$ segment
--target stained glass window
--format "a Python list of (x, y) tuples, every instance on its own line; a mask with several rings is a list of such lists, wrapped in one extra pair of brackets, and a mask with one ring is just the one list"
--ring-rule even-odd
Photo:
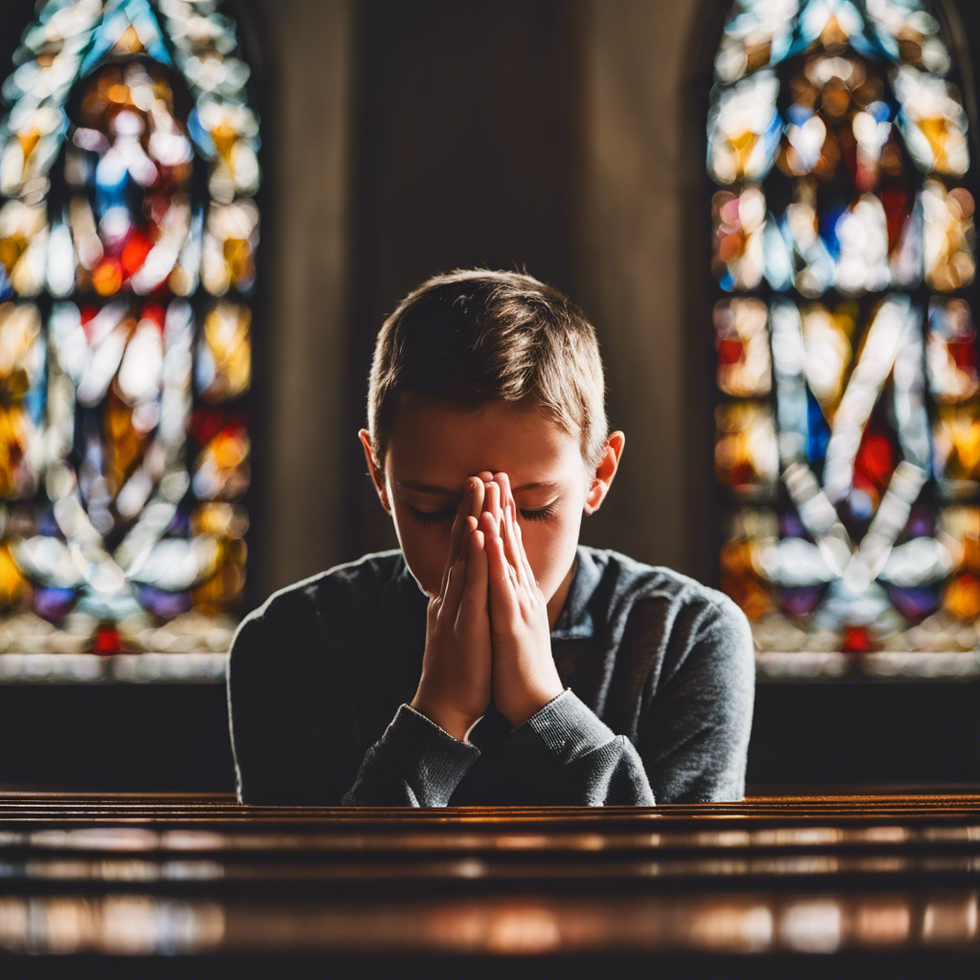
[(25, 32), (2, 90), (5, 112), (0, 121), (0, 651), (80, 652), (225, 650), (237, 620), (245, 570), (247, 513), (242, 500), (249, 483), (248, 393), (251, 375), (251, 307), (260, 214), (253, 199), (259, 185), (258, 124), (234, 23), (214, 0), (48, 0)]
[(717, 353), (716, 470), (729, 498), (721, 557), (723, 587), (748, 613), (761, 651), (975, 651), (980, 623), (980, 388), (971, 300), (976, 261), (971, 159), (959, 75), (934, 5), (920, 0), (735, 0), (717, 52), (708, 124), (707, 167), (713, 182), (713, 271), (718, 290), (713, 314)]

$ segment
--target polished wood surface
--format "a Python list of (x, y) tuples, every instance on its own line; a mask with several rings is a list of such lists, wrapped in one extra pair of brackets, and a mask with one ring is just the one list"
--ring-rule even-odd
[(678, 963), (692, 956), (727, 957), (729, 967), (803, 957), (893, 955), (926, 957), (930, 964), (980, 971), (980, 795), (958, 794), (754, 798), (741, 803), (647, 808), (448, 808), (443, 810), (243, 807), (227, 796), (0, 793), (0, 956), (32, 964), (98, 954), (103, 964), (138, 957), (145, 966), (161, 955), (214, 964), (245, 956), (346, 959), (354, 972), (421, 957), (446, 966), (465, 954), (473, 965), (531, 966), (545, 958), (633, 956)]

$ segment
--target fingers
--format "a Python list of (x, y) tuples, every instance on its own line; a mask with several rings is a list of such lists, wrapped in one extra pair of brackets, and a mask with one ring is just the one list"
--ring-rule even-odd
[(441, 582), (440, 595), (445, 595), (450, 570), (460, 556), (469, 531), (474, 528), (482, 510), (485, 492), (485, 482), (482, 477), (489, 474), (482, 473), (471, 477), (464, 483), (463, 494), (452, 528), (450, 546)]
[(467, 513), (477, 521), (484, 507), (485, 488), (485, 481), (483, 478), (486, 474), (481, 473), (470, 478), (468, 482), (471, 486), (470, 508)]
[(524, 548), (523, 547), (523, 537), (520, 525), (516, 519), (516, 507), (513, 522), (513, 528), (516, 536), (518, 547), (518, 552), (525, 575), (527, 583), (532, 584), (537, 588), (537, 580)]
[(516, 506), (511, 498), (504, 507), (503, 535), (505, 547), (509, 560), (514, 568), (516, 577), (522, 586), (527, 587), (534, 580), (532, 575), (529, 579), (527, 562), (519, 534), (519, 529), (516, 519)]
[(480, 520), (480, 529), (484, 531), (489, 580), (491, 617), (496, 619), (498, 615), (507, 615), (509, 607), (516, 603), (516, 573), (506, 558), (502, 541), (495, 521), (490, 513), (485, 511)]
[(458, 627), (462, 618), (486, 612), (487, 606), (488, 574), (487, 555), (485, 549), (485, 536), (482, 530), (473, 529), (468, 533), (465, 545), (466, 579), (460, 598), (456, 621)]
[(494, 482), (499, 485), (500, 491), (502, 515), (501, 534), (508, 559), (515, 569), (519, 580), (523, 580), (523, 563), (521, 559), (521, 547), (518, 541), (516, 531), (516, 505), (513, 498), (508, 474), (501, 472), (494, 475)]
[[(523, 548), (521, 528), (517, 518), (517, 508), (512, 493), (508, 474), (503, 471), (495, 474), (485, 471), (469, 478), (464, 485), (464, 493), (452, 527), (451, 539), (440, 594), (450, 603), (448, 591), (452, 571), (457, 564), (466, 565), (474, 530), (479, 527), (481, 536), (478, 552), (487, 564), (488, 573), (492, 578), (495, 567), (492, 556), (499, 550), (504, 564), (498, 569), (500, 581), (513, 589), (520, 585), (529, 587), (536, 582)], [(454, 608), (459, 601), (467, 576), (464, 571), (456, 573), (452, 603)], [(488, 515), (493, 519), (486, 523), (483, 514)]]
[(446, 595), (446, 590), (451, 569), (459, 557), (468, 518), (471, 512), (471, 507), (477, 481), (470, 479), (464, 484), (463, 497), (458, 508), (452, 528), (450, 545), (442, 578), (440, 590), (440, 595)]
[(468, 576), (467, 571), (467, 561), (462, 557), (451, 566), (447, 575), (447, 581), (443, 593), (443, 609), (450, 610), (450, 615), (455, 618)]
[(517, 518), (517, 507), (512, 494), (509, 475), (503, 471), (494, 475), (494, 480), (500, 487), (502, 509), (504, 517), (501, 531), (507, 556), (516, 571), (516, 578), (523, 585), (528, 588), (536, 582), (523, 548), (521, 528)]
[(517, 518), (517, 505), (512, 494), (508, 493), (510, 501), (510, 531), (514, 541), (514, 553), (517, 558), (516, 564), (518, 570), (521, 574), (520, 577), (529, 588), (533, 585), (537, 587), (538, 581), (534, 576), (534, 571), (524, 549), (524, 533), (521, 529), (521, 525)]
[(485, 483), (485, 493), (483, 511), (489, 513), (494, 517), (495, 521), (498, 526), (501, 519), (500, 496), (500, 485), (492, 480)]

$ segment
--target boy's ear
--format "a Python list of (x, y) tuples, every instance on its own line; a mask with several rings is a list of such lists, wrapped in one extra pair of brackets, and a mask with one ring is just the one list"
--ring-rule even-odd
[(616, 474), (625, 443), (625, 433), (617, 430), (609, 435), (603, 449), (583, 508), (586, 514), (593, 514), (600, 506), (608, 492), (612, 482)]
[(369, 430), (361, 428), (358, 433), (371, 477), (379, 496), (382, 506), (388, 514), (392, 515), (392, 509), (388, 498), (385, 477), (383, 472), (376, 463), (370, 434)]

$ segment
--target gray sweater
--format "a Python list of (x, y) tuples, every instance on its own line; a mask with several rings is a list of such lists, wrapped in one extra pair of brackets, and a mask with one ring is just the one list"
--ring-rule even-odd
[(754, 693), (754, 654), (749, 624), (741, 610), (726, 596), (667, 568), (646, 566), (616, 552), (579, 546), (568, 599), (551, 634), (552, 651), (565, 691), (514, 730), (492, 704), (464, 743), (409, 706), (418, 684), (424, 647), (427, 601), (397, 550), (368, 555), (280, 590), (242, 622), (233, 641), (228, 672), (229, 712), (239, 798), (243, 803), (435, 807), (449, 805), (641, 805), (742, 799)]

